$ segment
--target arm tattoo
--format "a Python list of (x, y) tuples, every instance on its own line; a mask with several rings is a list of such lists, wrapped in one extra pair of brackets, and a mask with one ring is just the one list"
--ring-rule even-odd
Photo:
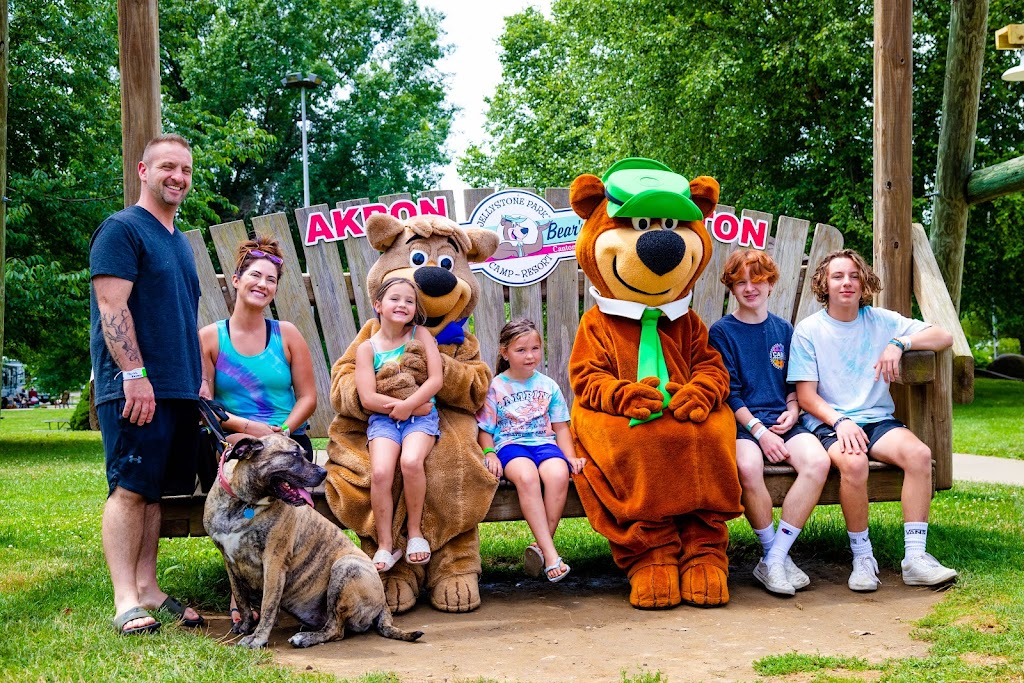
[(122, 308), (119, 312), (101, 316), (107, 346), (117, 365), (121, 366), (123, 361), (136, 362), (141, 361), (141, 357), (134, 334), (134, 323), (130, 311), (126, 308)]

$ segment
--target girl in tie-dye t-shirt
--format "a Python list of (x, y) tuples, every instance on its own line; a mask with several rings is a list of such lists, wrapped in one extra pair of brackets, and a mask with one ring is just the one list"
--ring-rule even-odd
[(540, 573), (541, 565), (549, 581), (556, 582), (568, 575), (570, 568), (556, 552), (553, 540), (566, 500), (569, 476), (582, 470), (586, 459), (576, 458), (568, 425), (569, 410), (558, 384), (535, 369), (542, 359), (540, 335), (532, 321), (519, 320), (508, 323), (501, 332), (496, 372), (483, 406), (477, 415), (480, 442), (488, 470), (497, 477), (503, 476), (516, 485), (520, 506), (536, 540), (526, 551), (524, 565), (529, 573)]

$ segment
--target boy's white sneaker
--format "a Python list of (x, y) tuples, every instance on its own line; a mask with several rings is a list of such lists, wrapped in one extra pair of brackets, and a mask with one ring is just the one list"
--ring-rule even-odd
[(903, 579), (905, 584), (915, 586), (932, 586), (944, 583), (953, 579), (957, 576), (956, 570), (944, 566), (928, 553), (904, 559), (901, 564)]
[(753, 570), (753, 574), (764, 586), (769, 591), (777, 594), (788, 595), (795, 595), (795, 589), (788, 579), (786, 570), (783, 563), (778, 563), (766, 564), (762, 559)]
[(878, 568), (877, 562), (873, 556), (869, 556), (855, 557), (853, 561), (853, 570), (848, 581), (848, 587), (854, 591), (865, 592), (877, 590), (880, 582), (877, 576)]
[(799, 568), (793, 561), (789, 555), (787, 555), (784, 564), (786, 575), (789, 582), (797, 591), (807, 587), (810, 582), (808, 575)]

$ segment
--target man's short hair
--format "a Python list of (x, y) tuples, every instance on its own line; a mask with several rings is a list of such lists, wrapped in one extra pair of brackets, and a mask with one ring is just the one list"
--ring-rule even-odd
[(747, 267), (749, 280), (754, 283), (762, 283), (766, 282), (774, 286), (779, 278), (779, 271), (773, 259), (766, 252), (755, 249), (733, 251), (726, 261), (720, 281), (730, 290), (741, 278), (743, 269)]
[(882, 290), (881, 281), (861, 255), (853, 249), (841, 249), (826, 255), (818, 265), (812, 279), (812, 290), (818, 302), (827, 307), (828, 301), (828, 273), (830, 262), (840, 258), (848, 258), (853, 262), (859, 274), (862, 285), (862, 292), (859, 306), (863, 307), (871, 304), (874, 295)]
[(151, 148), (159, 144), (166, 143), (170, 143), (177, 144), (185, 148), (191, 155), (192, 149), (188, 141), (182, 135), (171, 133), (167, 133), (155, 137), (148, 142), (143, 150), (142, 161), (145, 162), (149, 154)]

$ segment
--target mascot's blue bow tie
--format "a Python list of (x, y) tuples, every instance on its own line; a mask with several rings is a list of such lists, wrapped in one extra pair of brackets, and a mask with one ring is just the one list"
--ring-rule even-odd
[(462, 344), (465, 340), (465, 334), (463, 328), (469, 317), (465, 317), (456, 321), (454, 321), (445, 326), (436, 336), (436, 341), (438, 345), (445, 344)]

